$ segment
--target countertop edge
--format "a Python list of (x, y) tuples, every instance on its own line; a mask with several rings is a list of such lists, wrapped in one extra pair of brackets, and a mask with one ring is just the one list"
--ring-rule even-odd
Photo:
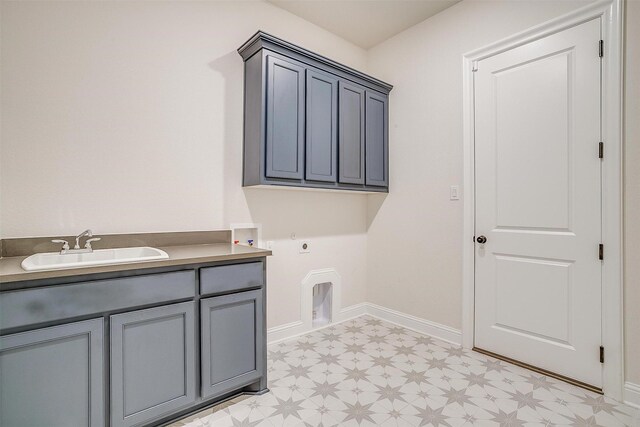
[[(0, 274), (0, 285), (19, 282), (60, 278), (96, 274), (177, 266), (198, 264), (212, 262), (227, 261), (266, 257), (272, 255), (272, 251), (258, 248), (242, 247), (243, 252), (237, 253), (231, 252), (238, 247), (230, 244), (214, 244), (210, 245), (158, 247), (169, 254), (169, 259), (138, 262), (104, 265), (67, 269), (54, 270), (26, 271), (21, 269), (20, 264), (27, 256), (0, 258), (0, 262), (9, 263), (13, 266), (21, 270), (15, 273)], [(187, 251), (191, 248), (196, 248), (200, 252), (210, 247), (212, 251), (224, 249), (220, 246), (229, 247), (229, 253), (217, 253), (209, 255), (176, 256), (172, 258), (172, 253), (179, 251)]]

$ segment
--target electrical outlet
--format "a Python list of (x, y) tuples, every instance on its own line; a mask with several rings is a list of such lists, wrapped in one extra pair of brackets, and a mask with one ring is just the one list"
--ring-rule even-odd
[(307, 240), (301, 240), (299, 244), (299, 252), (302, 253), (310, 253), (310, 242)]
[(274, 242), (272, 241), (266, 241), (266, 249), (268, 250), (272, 250), (273, 248), (273, 246)]

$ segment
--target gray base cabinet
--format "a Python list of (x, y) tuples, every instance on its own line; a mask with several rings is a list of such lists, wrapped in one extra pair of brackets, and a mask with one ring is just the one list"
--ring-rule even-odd
[(236, 388), (251, 384), (264, 375), (264, 338), (263, 333), (264, 319), (262, 290), (255, 290), (201, 300), (201, 372), (202, 394), (204, 398), (222, 395)]
[(103, 319), (95, 319), (0, 337), (0, 426), (5, 427), (55, 427), (86, 426), (95, 427), (104, 426), (104, 386)]
[(118, 272), (65, 279), (44, 279), (23, 288), (0, 292), (0, 427), (136, 427), (162, 425), (242, 391), (266, 392), (265, 295), (266, 271), (264, 258), (252, 258), (241, 262), (201, 264), (132, 272), (125, 276)]
[(111, 425), (115, 427), (142, 425), (146, 421), (152, 420), (194, 403), (196, 399), (195, 376), (195, 343), (194, 302), (182, 303), (125, 313), (111, 316)]
[(389, 187), (388, 170), (388, 96), (392, 88), (389, 84), (265, 33), (258, 32), (237, 50), (245, 61), (244, 102), (244, 186), (283, 186), (376, 192), (387, 192)]

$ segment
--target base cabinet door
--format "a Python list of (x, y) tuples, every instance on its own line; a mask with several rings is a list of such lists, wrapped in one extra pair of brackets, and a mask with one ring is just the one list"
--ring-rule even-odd
[(203, 398), (218, 396), (237, 388), (250, 384), (261, 377), (264, 373), (263, 302), (262, 289), (201, 300), (201, 377)]
[(0, 426), (5, 427), (54, 427), (83, 426), (95, 427), (103, 426), (105, 421), (103, 391), (104, 386), (103, 319), (95, 319), (0, 337)]
[(111, 316), (111, 425), (115, 427), (140, 425), (195, 402), (195, 335), (194, 302), (187, 302), (120, 314)]

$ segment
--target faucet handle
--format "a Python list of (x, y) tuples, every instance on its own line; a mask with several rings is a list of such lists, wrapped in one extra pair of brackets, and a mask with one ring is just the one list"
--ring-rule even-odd
[(50, 241), (53, 243), (62, 243), (63, 245), (62, 251), (68, 251), (70, 248), (68, 241), (60, 239), (54, 239)]
[(98, 237), (94, 237), (96, 238), (91, 238), (86, 240), (85, 245), (85, 249), (89, 249), (92, 250), (91, 243), (96, 241), (100, 241), (102, 239)]

